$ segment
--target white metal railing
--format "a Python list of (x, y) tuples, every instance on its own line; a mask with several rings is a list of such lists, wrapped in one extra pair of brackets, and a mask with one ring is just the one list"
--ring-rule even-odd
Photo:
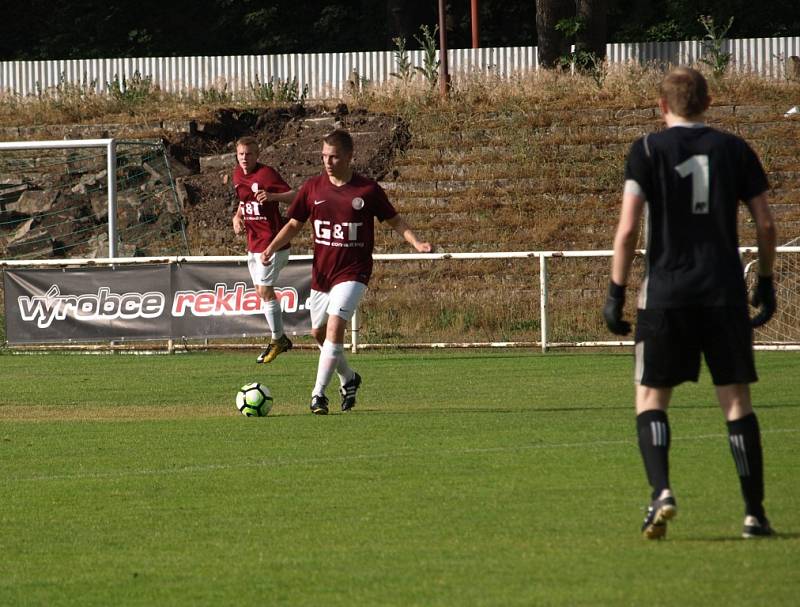
[[(377, 85), (388, 82), (396, 68), (394, 51), (221, 56), (112, 58), (0, 62), (0, 93), (32, 97), (45, 90), (52, 90), (64, 83), (92, 88), (98, 93), (107, 92), (110, 82), (129, 80), (137, 74), (152, 79), (152, 83), (165, 92), (174, 93), (225, 87), (226, 92), (235, 94), (245, 90), (257, 81), (263, 83), (273, 79), (285, 82), (296, 81), (301, 92), (306, 86), (311, 99), (336, 98), (346, 92), (353, 72), (360, 78)], [(788, 57), (800, 55), (800, 37), (778, 37), (774, 38), (724, 40), (722, 51), (730, 53), (733, 68), (773, 78), (785, 77)], [(454, 77), (467, 72), (482, 72), (506, 76), (538, 69), (537, 46), (466, 49), (448, 49), (448, 64)], [(693, 64), (703, 56), (703, 41), (672, 41), (667, 42), (618, 43), (606, 45), (609, 63), (635, 63)], [(408, 51), (412, 67), (423, 66), (424, 51)]]
[[(540, 311), (540, 340), (538, 344), (545, 353), (549, 347), (564, 346), (632, 346), (634, 341), (626, 340), (594, 341), (567, 344), (550, 342), (548, 335), (549, 320), (548, 315), (548, 303), (549, 293), (547, 276), (548, 272), (547, 260), (552, 258), (613, 257), (613, 250), (600, 250), (598, 251), (528, 251), (506, 252), (442, 253), (375, 254), (372, 258), (377, 261), (443, 260), (456, 259), (468, 260), (489, 259), (539, 259)], [(177, 263), (194, 262), (218, 263), (232, 262), (243, 263), (247, 260), (246, 256), (163, 256), (159, 257), (106, 258), (28, 260), (0, 260), (0, 269), (15, 267), (57, 267), (97, 265), (130, 265), (156, 263)], [(351, 333), (350, 349), (353, 353), (371, 345), (359, 343), (359, 310), (357, 309), (350, 323)], [(776, 248), (779, 253), (800, 253), (800, 246), (781, 246)], [(739, 248), (740, 254), (758, 254), (757, 246), (744, 246)], [(519, 345), (518, 343), (497, 343), (467, 344), (468, 345), (493, 347)], [(414, 346), (441, 347), (462, 345), (466, 344), (414, 344)], [(313, 255), (291, 255), (290, 260), (311, 260)], [(778, 345), (777, 349), (798, 350), (800, 345)], [(637, 250), (637, 254), (643, 254), (644, 250)], [(761, 346), (769, 349), (776, 346)]]

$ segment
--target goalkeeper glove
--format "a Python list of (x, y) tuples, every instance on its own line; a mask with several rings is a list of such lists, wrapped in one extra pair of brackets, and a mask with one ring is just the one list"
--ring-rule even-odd
[(765, 324), (774, 314), (776, 310), (776, 295), (772, 276), (763, 276), (759, 275), (756, 287), (751, 299), (751, 304), (761, 310), (751, 320), (752, 327), (759, 327)]
[(625, 301), (625, 291), (626, 287), (623, 285), (618, 285), (611, 281), (609, 286), (607, 299), (602, 311), (603, 316), (610, 331), (617, 335), (627, 335), (631, 330), (631, 323), (622, 319), (622, 314)]

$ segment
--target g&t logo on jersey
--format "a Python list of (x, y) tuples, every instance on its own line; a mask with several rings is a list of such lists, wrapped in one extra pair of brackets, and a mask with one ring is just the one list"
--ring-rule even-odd
[(359, 240), (359, 231), (364, 222), (355, 222), (335, 223), (325, 220), (314, 220), (315, 239), (315, 243), (326, 246), (337, 247), (363, 247), (366, 245)]
[(260, 211), (261, 207), (261, 203), (254, 201), (248, 202), (240, 202), (240, 206), (243, 210), (244, 221), (256, 220), (261, 221), (266, 221), (266, 217), (262, 216)]

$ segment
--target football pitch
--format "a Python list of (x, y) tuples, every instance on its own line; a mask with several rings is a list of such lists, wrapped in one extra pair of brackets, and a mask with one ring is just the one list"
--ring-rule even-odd
[[(664, 541), (645, 541), (638, 534), (649, 492), (636, 445), (630, 353), (447, 350), (368, 352), (348, 357), (365, 380), (354, 412), (339, 414), (335, 386), (329, 390), (332, 414), (324, 418), (307, 412), (318, 357), (313, 352), (291, 351), (267, 367), (253, 364), (255, 353), (212, 352), (162, 356), (48, 354), (0, 356), (0, 605), (401, 605), (797, 605), (800, 594), (800, 459), (800, 354), (783, 352), (757, 352), (760, 381), (752, 387), (763, 434), (768, 515), (780, 535), (775, 539), (741, 540), (742, 502), (724, 424), (705, 368), (699, 384), (680, 386), (673, 397), (671, 477), (680, 510)], [(268, 418), (244, 418), (233, 407), (236, 388), (253, 380), (270, 387), (277, 403)]]

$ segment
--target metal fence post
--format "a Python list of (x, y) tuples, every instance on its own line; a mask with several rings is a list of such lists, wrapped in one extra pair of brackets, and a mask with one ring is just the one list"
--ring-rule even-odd
[(543, 253), (539, 255), (540, 265), (540, 324), (541, 346), (542, 353), (546, 353), (547, 349), (548, 335), (547, 298), (547, 272), (546, 257)]
[(109, 258), (117, 258), (118, 245), (116, 202), (117, 187), (116, 178), (116, 143), (114, 139), (110, 139), (107, 145), (107, 180), (108, 210), (108, 234)]
[(354, 312), (350, 322), (351, 327), (351, 353), (357, 353), (360, 318), (359, 307), (357, 306)]

